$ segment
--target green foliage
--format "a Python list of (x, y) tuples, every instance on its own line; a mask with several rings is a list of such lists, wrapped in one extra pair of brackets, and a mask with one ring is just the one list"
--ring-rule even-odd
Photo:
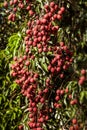
[(13, 130), (17, 129), (19, 122), (20, 119), (22, 115), (21, 105), (23, 104), (21, 104), (22, 96), (21, 98), (20, 88), (13, 80), (10, 75), (9, 66), (10, 62), (11, 62), (13, 57), (17, 52), (18, 49), (20, 45), (21, 39), (21, 37), (18, 32), (17, 34), (13, 34), (8, 40), (8, 45), (5, 50), (1, 50), (0, 53), (0, 129), (3, 130), (10, 129), (8, 130)]

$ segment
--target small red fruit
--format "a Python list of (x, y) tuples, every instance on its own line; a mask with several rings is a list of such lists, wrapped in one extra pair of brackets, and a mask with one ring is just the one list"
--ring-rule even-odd
[(56, 11), (58, 9), (58, 5), (55, 5), (54, 8)]
[(23, 125), (19, 125), (18, 128), (19, 130), (23, 130)]
[(31, 8), (31, 6), (29, 4), (26, 9), (27, 10), (29, 11)]
[(14, 9), (13, 7), (13, 11), (16, 12), (17, 10), (16, 6)]
[(34, 15), (34, 12), (31, 10), (29, 10), (29, 14), (30, 16)]
[(27, 60), (25, 64), (26, 66), (30, 65), (30, 62), (28, 61)]
[(77, 123), (75, 126), (74, 124), (74, 130), (79, 130), (79, 127)]
[(73, 105), (77, 104), (78, 100), (77, 102), (77, 99), (72, 99), (74, 100), (71, 100), (70, 104)]
[(67, 87), (65, 90), (65, 93), (68, 93), (69, 91), (69, 89)]
[(86, 77), (85, 76), (81, 76), (78, 82), (80, 85), (84, 85), (83, 84), (86, 79)]
[(54, 7), (55, 5), (54, 1), (50, 3), (50, 7)]
[(64, 90), (60, 90), (60, 95), (63, 95), (64, 94)]
[(65, 12), (65, 9), (66, 8), (62, 7), (59, 9), (63, 12), (61, 13)]
[(19, 0), (14, 0), (13, 2), (15, 5), (18, 1)]
[(62, 79), (64, 78), (64, 74), (62, 72), (60, 75), (61, 80)]
[(55, 72), (55, 68), (52, 67), (51, 70), (52, 74), (53, 73)]
[(8, 20), (12, 20), (13, 14), (12, 13), (8, 16)]
[(47, 20), (46, 19), (42, 19), (41, 22), (44, 24), (46, 24)]
[(40, 127), (37, 127), (39, 128), (35, 128), (38, 130), (44, 130)]
[(70, 126), (69, 130), (74, 130), (74, 127), (72, 126)]
[(60, 46), (63, 47), (64, 46), (64, 42), (60, 42)]
[(13, 58), (15, 62), (16, 60), (17, 62), (17, 57), (16, 56)]
[(58, 97), (57, 95), (55, 98), (56, 101), (59, 101), (60, 99), (59, 95)]
[(86, 70), (84, 69), (82, 69), (81, 72), (82, 75), (85, 75), (86, 74)]
[(42, 103), (44, 103), (45, 99), (43, 98), (41, 98), (40, 101)]
[(50, 118), (47, 116), (46, 115), (45, 120), (48, 120)]
[(60, 9), (58, 12), (59, 15), (62, 15), (62, 11)]
[(72, 123), (75, 124), (77, 123), (77, 119), (75, 117), (73, 120), (72, 118)]
[(8, 4), (6, 0), (4, 3), (4, 7), (8, 7)]
[(58, 20), (61, 20), (62, 18), (62, 16), (58, 14), (57, 17)]
[(41, 117), (39, 120), (39, 122), (43, 123), (44, 121), (45, 120)]
[(13, 1), (11, 0), (10, 3), (10, 5), (13, 5)]
[(72, 99), (72, 95), (70, 93), (69, 98), (70, 99)]
[(48, 10), (49, 9), (49, 5), (45, 5), (44, 8)]

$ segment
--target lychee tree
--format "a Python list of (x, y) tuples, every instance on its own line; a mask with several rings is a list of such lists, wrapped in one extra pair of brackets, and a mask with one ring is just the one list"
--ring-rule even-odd
[[(42, 1), (38, 0), (35, 1), (31, 0), (12, 0), (10, 1), (5, 1), (4, 6), (7, 11), (7, 18), (10, 24), (19, 25), (19, 31), (17, 35), (17, 40), (13, 36), (12, 43), (16, 48), (12, 55), (9, 65), (10, 75), (15, 85), (19, 86), (20, 90), (20, 97), (21, 100), (26, 99), (22, 102), (24, 106), (21, 106), (23, 113), (21, 116), (22, 118), (18, 121), (18, 125), (17, 129), (22, 130), (22, 129), (27, 130), (61, 130), (65, 129), (70, 130), (75, 130), (86, 129), (87, 121), (86, 117), (87, 111), (87, 107), (86, 103), (87, 99), (86, 76), (86, 65), (85, 65), (87, 56), (84, 48), (86, 47), (84, 36), (86, 38), (85, 31), (83, 37), (81, 34), (81, 24), (78, 28), (80, 22), (78, 20), (81, 16), (82, 11), (79, 16), (75, 21), (77, 14), (81, 5), (74, 1), (59, 1), (53, 0), (55, 1), (46, 0)], [(71, 14), (73, 10), (74, 14)], [(23, 96), (23, 99), (21, 99), (21, 96)], [(82, 42), (80, 41), (82, 37)]]

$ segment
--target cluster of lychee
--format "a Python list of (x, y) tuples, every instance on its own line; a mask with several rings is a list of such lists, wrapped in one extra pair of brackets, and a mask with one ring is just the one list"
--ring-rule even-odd
[(73, 60), (72, 57), (72, 53), (64, 43), (65, 42), (60, 42), (60, 45), (59, 46), (55, 46), (54, 51), (54, 56), (51, 61), (49, 65), (48, 64), (48, 69), (54, 76), (54, 74), (58, 76), (59, 74), (59, 78), (62, 78), (60, 79), (64, 78), (64, 72), (68, 69), (71, 64)]
[[(35, 11), (34, 13), (32, 3), (30, 0), (23, 1), (25, 0), (11, 0), (8, 2), (9, 1), (4, 1), (4, 6), (8, 11), (8, 19), (9, 21), (13, 21), (13, 23), (16, 19), (16, 17), (18, 17), (19, 11), (21, 16), (21, 11), (24, 11), (25, 12), (29, 14), (29, 16), (30, 16), (34, 15)], [(23, 13), (24, 12), (22, 12), (22, 13)]]
[(71, 122), (72, 122), (72, 126), (70, 126), (69, 130), (80, 130), (80, 127), (79, 126), (76, 118), (73, 118)]
[(81, 70), (81, 75), (78, 82), (80, 85), (83, 85), (86, 80), (86, 70), (84, 69)]
[[(64, 42), (57, 43), (57, 41), (55, 41), (55, 36), (57, 39), (58, 28), (59, 30), (58, 21), (62, 19), (62, 16), (65, 11), (64, 7), (59, 8), (57, 4), (54, 3), (56, 2), (49, 2), (51, 3), (45, 5), (43, 10), (42, 12), (42, 16), (40, 13), (40, 17), (36, 16), (34, 20), (30, 20), (27, 24), (26, 36), (24, 37), (25, 49), (24, 55), (16, 57), (15, 55), (14, 59), (14, 63), (11, 66), (11, 75), (15, 78), (15, 82), (21, 87), (21, 93), (25, 96), (26, 96), (29, 101), (28, 109), (29, 111), (29, 119), (27, 123), (30, 129), (33, 130), (44, 130), (44, 126), (49, 119), (51, 117), (49, 116), (53, 109), (51, 105), (50, 101), (53, 102), (54, 108), (61, 108), (61, 104), (57, 103), (59, 102), (61, 96), (64, 95), (64, 90), (61, 89), (60, 92), (56, 89), (54, 89), (55, 85), (52, 80), (55, 76), (58, 76), (58, 78), (64, 78), (64, 72), (66, 72), (71, 64), (73, 60), (72, 59), (72, 53), (69, 49), (64, 43)], [(47, 68), (48, 71), (43, 75), (41, 71), (35, 61), (39, 59), (39, 58), (43, 58), (43, 54), (48, 59)], [(55, 99), (53, 100), (50, 99), (51, 95), (51, 93), (56, 95)], [(35, 69), (33, 71), (32, 64), (33, 60), (34, 62)], [(21, 8), (23, 8), (22, 5), (17, 5)], [(20, 126), (19, 128), (20, 130), (24, 127)], [(15, 5), (19, 2), (16, 0)], [(11, 16), (10, 20), (14, 21)], [(31, 8), (27, 7), (27, 11)], [(53, 55), (49, 56), (49, 54), (50, 53)], [(43, 79), (45, 79), (45, 83), (44, 81)]]

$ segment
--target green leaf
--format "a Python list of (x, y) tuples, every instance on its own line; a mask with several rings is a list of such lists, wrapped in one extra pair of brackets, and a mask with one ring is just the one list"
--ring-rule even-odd
[(19, 47), (20, 47), (21, 43), (20, 45), (20, 41), (22, 40), (22, 37), (20, 33), (19, 32), (14, 34), (8, 39), (8, 44), (5, 50), (5, 54), (10, 56), (10, 58), (11, 58), (16, 55), (17, 52)]
[(46, 63), (41, 63), (41, 65), (42, 69), (46, 71), (47, 72), (48, 72), (47, 65)]
[(29, 67), (32, 67), (33, 70), (35, 70), (35, 61), (33, 60), (30, 61), (31, 63)]
[(18, 86), (14, 81), (14, 83), (10, 85), (11, 90), (13, 91), (18, 88)]
[(82, 91), (80, 94), (80, 102), (82, 103), (84, 99), (85, 95), (85, 91)]
[(64, 103), (67, 107), (67, 95), (65, 95), (64, 99)]
[(7, 74), (6, 76), (6, 80), (7, 78), (8, 82), (10, 82), (10, 78)]
[(15, 119), (16, 119), (16, 113), (14, 111), (11, 118), (11, 121)]
[(52, 56), (54, 54), (52, 52), (48, 51), (47, 54), (48, 56)]
[(71, 116), (69, 112), (67, 111), (65, 112), (68, 117), (70, 118)]
[(85, 91), (85, 97), (87, 100), (87, 91)]
[(44, 7), (42, 1), (43, 0), (37, 0), (40, 4), (41, 8), (44, 9)]
[(7, 114), (11, 114), (11, 110), (7, 110), (6, 113)]
[(0, 105), (2, 101), (2, 97), (0, 97)]

